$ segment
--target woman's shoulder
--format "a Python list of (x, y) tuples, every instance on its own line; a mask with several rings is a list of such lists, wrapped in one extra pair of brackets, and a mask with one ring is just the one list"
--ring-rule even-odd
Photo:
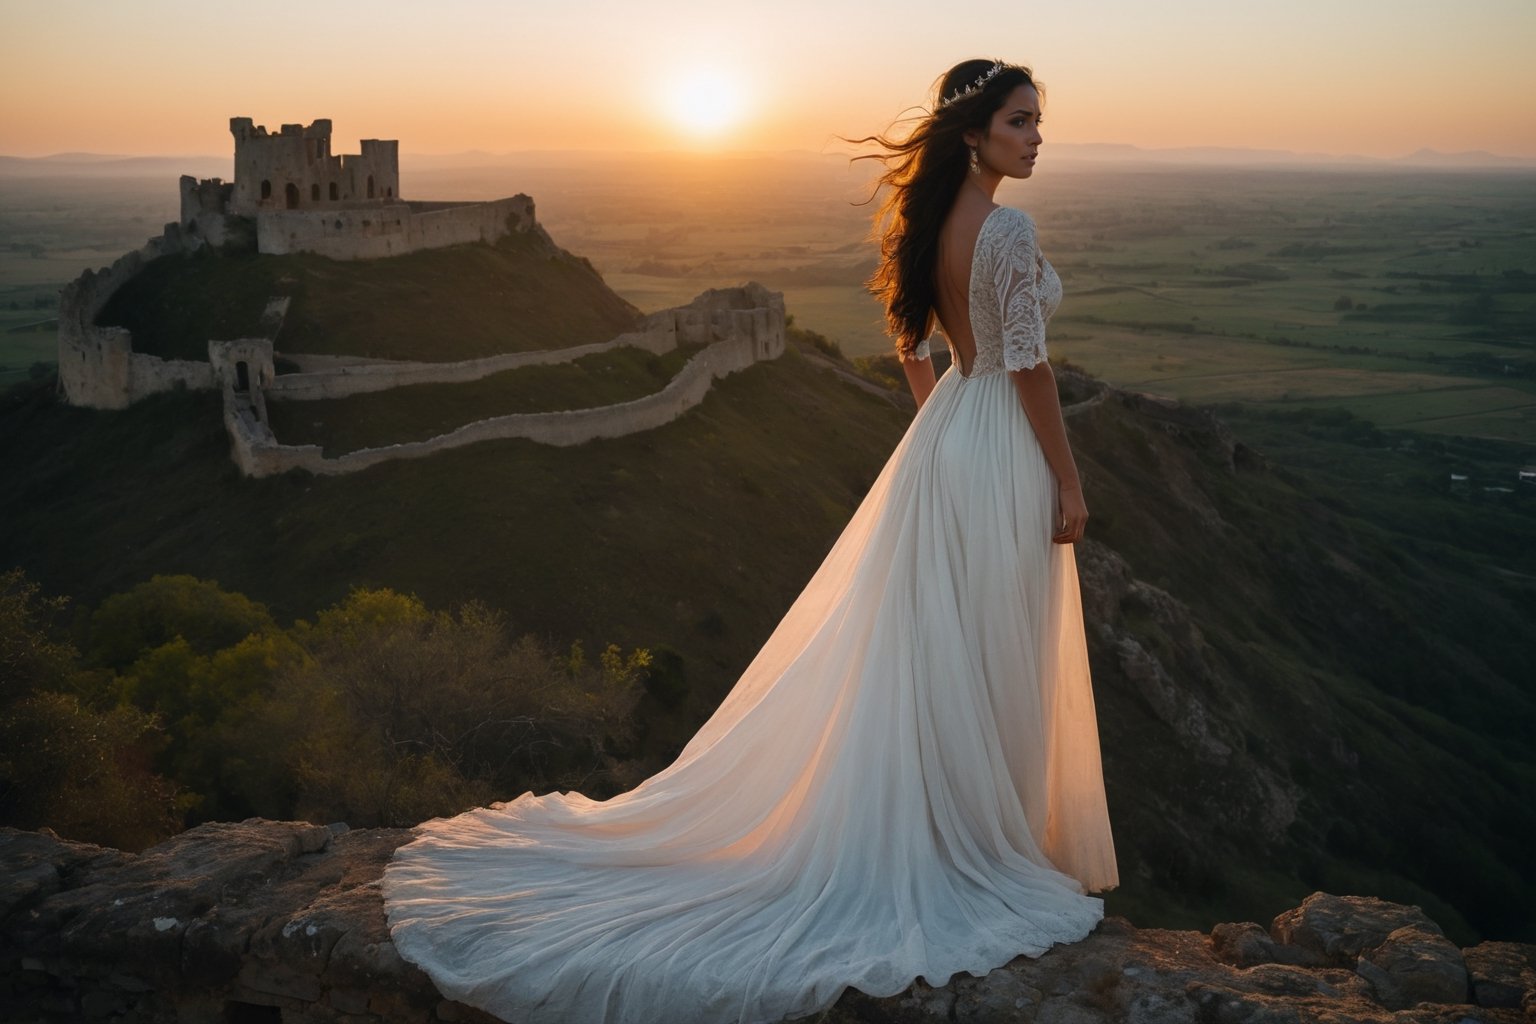
[(991, 211), (988, 217), (988, 221), (995, 222), (998, 229), (1012, 233), (1026, 233), (1032, 237), (1035, 233), (1035, 223), (1032, 217), (1025, 211), (1015, 207), (999, 205)]
[(1035, 223), (1028, 213), (1015, 207), (998, 206), (989, 213), (983, 227), (982, 236), (989, 236), (998, 251), (1021, 250), (1038, 251)]

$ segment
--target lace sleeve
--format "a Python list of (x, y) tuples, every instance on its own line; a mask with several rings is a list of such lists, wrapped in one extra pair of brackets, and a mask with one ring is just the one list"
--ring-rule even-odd
[(931, 341), (932, 335), (922, 340), (916, 345), (910, 358), (915, 361), (919, 361), (931, 358)]
[(1008, 225), (1006, 238), (993, 269), (993, 280), (1001, 315), (1004, 368), (1009, 371), (1026, 370), (1046, 360), (1045, 321), (1039, 294), (1040, 256), (1033, 225), (1027, 216), (1021, 214)]

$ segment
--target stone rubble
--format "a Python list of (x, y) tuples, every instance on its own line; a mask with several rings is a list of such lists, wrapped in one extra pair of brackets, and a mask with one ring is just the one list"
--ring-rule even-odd
[[(254, 820), (198, 826), (138, 855), (63, 840), (50, 833), (0, 829), (0, 1017), (7, 1021), (270, 1021), (288, 1024), (382, 1024), (386, 1022), (489, 1022), (492, 1017), (440, 997), (426, 975), (400, 958), (387, 934), (378, 885), (384, 866), (411, 831)], [(1251, 921), (1217, 925), (1210, 933), (1136, 928), (1122, 918), (1109, 918), (1087, 939), (1033, 959), (1021, 958), (981, 978), (961, 976), (938, 988), (919, 982), (897, 997), (877, 998), (850, 991), (818, 1020), (831, 1024), (1104, 1024), (1531, 1024), (1536, 1021), (1536, 946), (1494, 941), (1459, 950), (1421, 910), (1371, 898), (1315, 893), (1265, 928)]]

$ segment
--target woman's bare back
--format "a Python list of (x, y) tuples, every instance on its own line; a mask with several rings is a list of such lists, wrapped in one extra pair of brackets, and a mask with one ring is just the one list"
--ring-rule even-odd
[(970, 318), (970, 280), (977, 240), (984, 223), (996, 205), (977, 189), (962, 187), (940, 230), (936, 274), (935, 308), (941, 328), (957, 358), (961, 374), (968, 376), (975, 359), (976, 346)]

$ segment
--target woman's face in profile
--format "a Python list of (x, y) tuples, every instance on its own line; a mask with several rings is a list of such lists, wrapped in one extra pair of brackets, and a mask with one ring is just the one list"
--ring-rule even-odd
[(987, 136), (976, 142), (980, 164), (1005, 177), (1026, 178), (1032, 174), (1038, 150), (1043, 141), (1040, 130), (1041, 116), (1039, 95), (1033, 86), (1024, 84), (1015, 88), (991, 118)]

